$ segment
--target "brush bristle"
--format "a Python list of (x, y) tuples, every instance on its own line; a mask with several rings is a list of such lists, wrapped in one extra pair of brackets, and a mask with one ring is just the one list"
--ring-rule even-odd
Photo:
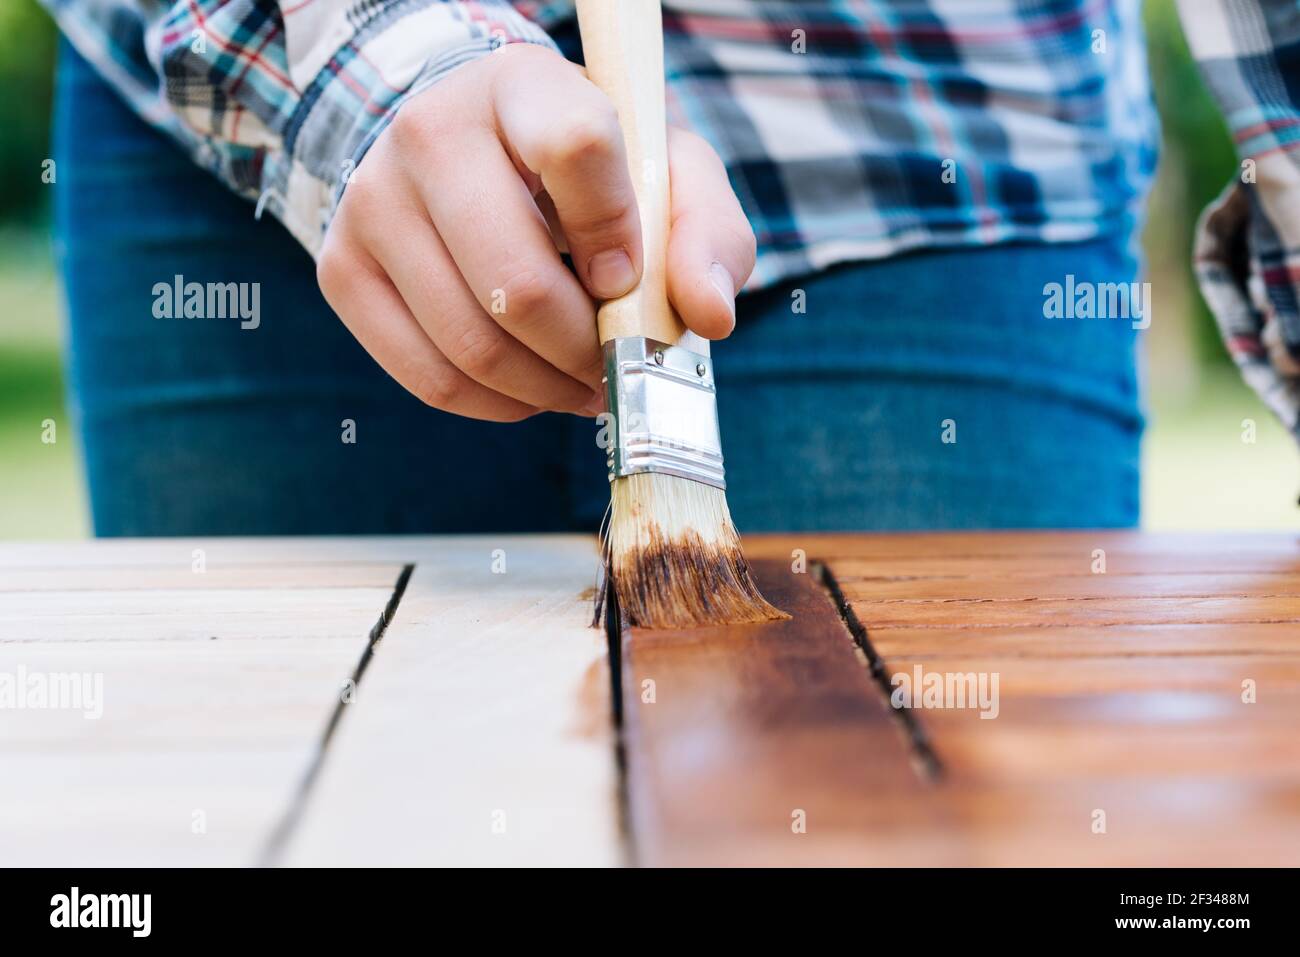
[(728, 510), (724, 491), (702, 483), (659, 473), (640, 473), (615, 479), (611, 487), (611, 510), (605, 543), (605, 557), (622, 615), (634, 626), (671, 629), (705, 625), (753, 623), (790, 617), (764, 600), (752, 578)]

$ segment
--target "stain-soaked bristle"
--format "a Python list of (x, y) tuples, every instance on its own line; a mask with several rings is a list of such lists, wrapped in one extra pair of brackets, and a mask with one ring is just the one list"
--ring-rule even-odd
[(622, 615), (634, 626), (671, 629), (705, 625), (753, 623), (790, 617), (764, 600), (752, 578), (728, 510), (724, 491), (702, 483), (660, 473), (640, 473), (615, 479), (611, 488), (611, 511), (605, 539), (605, 557)]

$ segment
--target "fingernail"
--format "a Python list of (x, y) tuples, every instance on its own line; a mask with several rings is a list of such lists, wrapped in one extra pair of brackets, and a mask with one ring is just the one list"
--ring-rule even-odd
[(710, 281), (723, 300), (731, 317), (733, 327), (735, 323), (735, 287), (733, 278), (727, 269), (719, 262), (714, 261), (711, 265), (709, 271)]
[(629, 292), (637, 282), (637, 277), (629, 256), (623, 249), (610, 249), (597, 254), (590, 259), (588, 265), (588, 274), (593, 293), (600, 298), (607, 299), (615, 298)]

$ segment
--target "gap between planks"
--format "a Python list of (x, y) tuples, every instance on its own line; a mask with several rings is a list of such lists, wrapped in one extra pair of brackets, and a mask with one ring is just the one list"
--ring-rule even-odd
[[(341, 691), (314, 751), (311, 761), (282, 816), (269, 835), (259, 855), (259, 866), (275, 866), (280, 860), (297, 824), (300, 820), (327, 755), (329, 745), (349, 703), (348, 697)], [(415, 568), (414, 562), (403, 565), (389, 598), (368, 635), (368, 639), (352, 675), (350, 690), (354, 695), (359, 688), (376, 649), (394, 618)]]
[(868, 669), (880, 688), (890, 710), (903, 729), (921, 771), (932, 780), (939, 780), (943, 775), (943, 766), (915, 712), (909, 708), (894, 708), (892, 701), (892, 690), (889, 671), (883, 658), (874, 647), (864, 626), (857, 616), (830, 567), (824, 561), (814, 561), (812, 566), (819, 582), (831, 598), (849, 635), (865, 657)]

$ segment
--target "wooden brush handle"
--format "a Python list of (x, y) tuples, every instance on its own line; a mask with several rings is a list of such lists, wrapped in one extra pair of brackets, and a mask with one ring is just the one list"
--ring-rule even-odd
[(627, 336), (644, 336), (675, 345), (685, 328), (667, 300), (665, 263), (670, 217), (670, 191), (666, 133), (662, 24), (659, 0), (577, 0), (576, 6), (588, 76), (613, 101), (622, 128), (628, 163), (640, 214), (644, 262), (641, 282), (624, 297), (604, 302), (597, 315), (600, 342)]

